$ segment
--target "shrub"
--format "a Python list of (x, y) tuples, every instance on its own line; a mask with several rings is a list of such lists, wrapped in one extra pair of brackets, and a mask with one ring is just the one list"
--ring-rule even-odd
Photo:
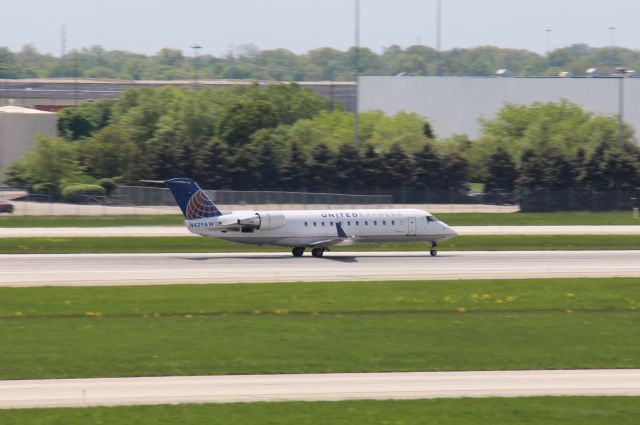
[(48, 195), (57, 195), (58, 191), (57, 190), (57, 185), (53, 183), (37, 183), (32, 186), (31, 191), (33, 194)]
[(78, 202), (82, 200), (84, 196), (106, 196), (106, 191), (103, 187), (99, 185), (87, 184), (69, 184), (62, 189), (62, 196), (66, 202)]
[(117, 186), (116, 182), (112, 179), (108, 178), (104, 178), (97, 181), (98, 185), (105, 189), (107, 197), (108, 196), (110, 196), (117, 187)]

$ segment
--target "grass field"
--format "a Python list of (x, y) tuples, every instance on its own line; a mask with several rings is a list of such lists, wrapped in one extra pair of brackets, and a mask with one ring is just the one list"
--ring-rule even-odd
[(89, 287), (0, 288), (0, 379), (270, 373), (338, 372), (596, 368), (640, 368), (640, 278), (588, 279), (303, 283), (292, 284)]
[(428, 424), (451, 425), (603, 425), (636, 425), (640, 416), (640, 402), (637, 397), (537, 397), (533, 398), (497, 398), (373, 401), (307, 402), (251, 403), (117, 407), (54, 409), (0, 410), (0, 423), (10, 424), (48, 425), (53, 424), (77, 425), (94, 424), (110, 425), (133, 424), (141, 425), (174, 424), (258, 425), (262, 424), (297, 425), (350, 425), (359, 424), (374, 425), (378, 424), (397, 425)]
[[(633, 219), (630, 211), (619, 211), (615, 212), (569, 212), (547, 213), (450, 213), (436, 214), (440, 219), (453, 226), (472, 225), (630, 225), (635, 224), (640, 226), (640, 220)], [(0, 227), (90, 227), (162, 225), (181, 225), (183, 221), (182, 216), (176, 215), (133, 215), (129, 216), (4, 216), (0, 217)]]
[[(53, 253), (101, 253), (207, 252), (289, 252), (290, 248), (241, 244), (212, 238), (180, 237), (83, 237), (77, 238), (47, 237), (0, 238), (0, 254)], [(629, 250), (640, 249), (640, 235), (553, 235), (531, 236), (505, 235), (481, 236), (459, 236), (451, 240), (439, 243), (440, 250), (597, 250)], [(426, 251), (430, 245), (426, 242), (416, 243), (357, 244), (347, 247), (334, 247), (332, 251)]]

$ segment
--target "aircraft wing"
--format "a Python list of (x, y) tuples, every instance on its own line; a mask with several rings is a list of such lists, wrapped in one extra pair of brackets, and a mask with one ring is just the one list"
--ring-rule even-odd
[(346, 246), (351, 245), (355, 242), (355, 238), (347, 236), (342, 227), (341, 223), (336, 222), (337, 237), (329, 239), (314, 242), (308, 245), (309, 247), (316, 248), (327, 248), (333, 246)]

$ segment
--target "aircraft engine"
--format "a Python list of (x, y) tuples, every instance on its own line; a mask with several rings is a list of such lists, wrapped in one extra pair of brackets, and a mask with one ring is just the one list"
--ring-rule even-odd
[(241, 218), (237, 220), (237, 224), (242, 226), (251, 227), (255, 229), (264, 230), (270, 230), (278, 228), (284, 225), (285, 221), (284, 214), (280, 213), (266, 213), (261, 212), (254, 215), (246, 218)]

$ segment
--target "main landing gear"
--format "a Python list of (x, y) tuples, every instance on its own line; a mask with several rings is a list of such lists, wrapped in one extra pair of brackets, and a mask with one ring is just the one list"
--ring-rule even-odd
[[(294, 257), (302, 257), (305, 251), (305, 247), (295, 247), (293, 248), (292, 249), (292, 253)], [(324, 248), (313, 248), (311, 252), (313, 257), (319, 258), (323, 256), (323, 254), (326, 249)]]
[(437, 250), (437, 242), (433, 241), (430, 250), (430, 255), (434, 257), (437, 256), (438, 251)]

